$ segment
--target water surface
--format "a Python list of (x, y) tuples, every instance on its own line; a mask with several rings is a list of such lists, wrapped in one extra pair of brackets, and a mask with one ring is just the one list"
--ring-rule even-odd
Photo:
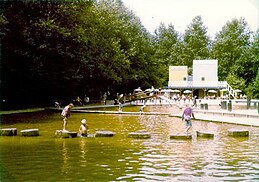
[[(86, 118), (90, 129), (89, 133), (94, 134), (96, 130), (109, 130), (116, 133), (114, 137), (108, 138), (81, 138), (63, 139), (54, 137), (55, 131), (62, 128), (62, 120), (59, 113), (42, 111), (42, 112), (17, 114), (1, 116), (1, 128), (6, 128), (13, 127), (17, 128), (18, 136), (8, 137), (0, 137), (0, 181), (259, 181), (259, 128), (237, 125), (197, 121), (193, 121), (193, 134), (198, 130), (210, 131), (215, 133), (214, 139), (199, 138), (195, 137), (191, 140), (174, 140), (170, 139), (170, 134), (183, 132), (185, 126), (181, 119), (159, 115), (124, 115), (91, 114), (73, 113), (69, 119), (68, 130), (78, 131), (81, 119)], [(250, 131), (250, 137), (238, 138), (228, 137), (227, 132), (229, 128), (246, 129)], [(139, 130), (143, 130), (151, 132), (151, 139), (138, 139), (128, 138), (126, 134)], [(38, 128), (40, 132), (40, 136), (36, 137), (23, 137), (19, 134), (21, 129)], [(152, 107), (150, 106), (145, 109), (149, 111), (178, 112), (176, 108), (166, 106), (162, 107), (160, 106)], [(138, 107), (126, 108), (128, 111), (138, 111)]]

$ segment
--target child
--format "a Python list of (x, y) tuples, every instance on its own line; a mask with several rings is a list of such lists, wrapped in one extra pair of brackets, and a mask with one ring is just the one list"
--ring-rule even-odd
[(82, 119), (81, 123), (82, 123), (80, 126), (79, 130), (81, 137), (87, 137), (88, 125), (86, 123), (86, 119)]
[(185, 132), (188, 133), (188, 130), (192, 127), (192, 123), (191, 118), (192, 117), (195, 119), (193, 111), (191, 107), (186, 107), (182, 115), (182, 120), (185, 120), (186, 124), (186, 128)]
[(71, 103), (65, 107), (62, 111), (61, 115), (63, 118), (63, 123), (64, 121), (63, 126), (63, 131), (68, 131), (66, 130), (67, 122), (67, 121), (70, 116), (70, 113), (71, 109), (75, 106)]
[(142, 113), (143, 113), (145, 106), (144, 104), (142, 107), (141, 105), (139, 112)]
[(121, 102), (119, 102), (119, 112), (123, 112), (122, 111), (123, 106)]

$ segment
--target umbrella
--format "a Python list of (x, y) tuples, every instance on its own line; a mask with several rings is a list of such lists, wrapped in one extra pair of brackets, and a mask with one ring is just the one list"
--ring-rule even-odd
[(139, 92), (142, 91), (140, 87), (134, 90), (135, 91)]
[(227, 91), (228, 91), (228, 89), (221, 89), (221, 91), (224, 91), (222, 92)]
[(176, 93), (181, 91), (179, 90), (171, 90), (171, 92), (175, 92)]
[(192, 93), (192, 91), (190, 90), (185, 90), (183, 93), (185, 94)]
[(153, 89), (147, 89), (144, 91), (149, 92), (153, 91)]
[(178, 90), (167, 89), (163, 89), (163, 90), (160, 91), (162, 92), (181, 92)]
[(169, 92), (169, 90), (167, 89), (162, 89), (161, 92)]
[(217, 93), (217, 91), (215, 90), (209, 90), (208, 93)]
[(238, 90), (233, 90), (236, 92), (243, 92), (241, 90), (237, 89)]

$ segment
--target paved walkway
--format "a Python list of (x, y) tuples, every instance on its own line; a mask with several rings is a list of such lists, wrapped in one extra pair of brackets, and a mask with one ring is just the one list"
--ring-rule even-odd
[[(194, 110), (195, 116), (197, 120), (213, 122), (222, 122), (234, 124), (246, 125), (251, 126), (255, 126), (259, 127), (259, 115), (257, 110), (256, 109), (246, 110), (232, 110), (234, 111), (230, 112), (227, 110), (221, 110), (223, 109), (215, 110), (203, 110), (198, 108)], [(90, 107), (80, 108), (78, 106), (77, 110), (76, 108), (72, 110), (72, 112), (85, 113), (107, 114), (116, 114), (137, 115), (167, 115), (173, 117), (181, 117), (182, 113), (175, 114), (171, 114), (167, 112), (142, 112), (144, 113), (136, 112), (126, 112), (110, 111), (90, 110), (83, 110), (86, 108), (90, 109), (88, 108)], [(94, 109), (101, 106), (95, 106), (89, 108)], [(62, 110), (60, 109), (54, 109), (57, 110)], [(108, 106), (104, 106), (102, 107), (106, 107)]]
[[(224, 110), (207, 110), (209, 111), (203, 110), (195, 110), (194, 113), (195, 117), (197, 120), (215, 122), (222, 122), (234, 124), (246, 125), (251, 126), (255, 126), (259, 127), (259, 115), (257, 111), (255, 110), (235, 110), (231, 112)], [(173, 114), (169, 116), (177, 117), (181, 117), (181, 113), (177, 114)]]
[(169, 113), (165, 112), (141, 112), (143, 113), (139, 112), (129, 112), (121, 111), (123, 112), (117, 111), (108, 111), (92, 110), (77, 110), (73, 109), (75, 110), (71, 110), (71, 112), (84, 113), (89, 113), (104, 114), (119, 114), (134, 115), (169, 115)]
[(201, 114), (207, 114), (223, 116), (241, 117), (244, 118), (242, 117), (249, 118), (258, 118), (259, 120), (259, 114), (257, 110), (234, 110), (230, 111), (221, 109), (219, 110), (213, 109), (215, 110), (208, 110), (196, 109), (194, 110), (198, 115), (198, 113)]

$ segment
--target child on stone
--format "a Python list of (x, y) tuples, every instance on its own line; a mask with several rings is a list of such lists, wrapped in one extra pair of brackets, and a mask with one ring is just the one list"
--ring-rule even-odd
[(144, 105), (140, 107), (139, 112), (142, 113), (144, 112), (144, 108), (147, 106)]
[(87, 137), (88, 125), (86, 123), (86, 119), (82, 119), (81, 124), (79, 130), (81, 137)]
[(64, 121), (63, 126), (63, 131), (68, 131), (66, 130), (67, 122), (69, 121), (67, 121), (70, 116), (70, 113), (71, 109), (75, 106), (71, 103), (65, 107), (62, 111), (61, 115), (63, 118), (63, 123)]
[(192, 123), (191, 118), (192, 117), (195, 119), (193, 111), (191, 107), (189, 106), (190, 107), (186, 107), (182, 115), (182, 121), (185, 120), (186, 124), (186, 128), (185, 132), (188, 133), (188, 130), (192, 127)]

